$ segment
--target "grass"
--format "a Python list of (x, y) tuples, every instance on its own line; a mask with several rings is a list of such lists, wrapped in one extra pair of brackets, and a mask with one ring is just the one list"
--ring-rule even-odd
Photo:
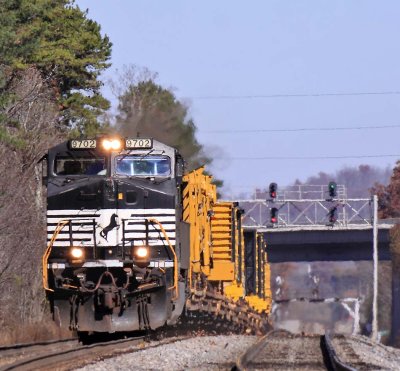
[(54, 340), (70, 338), (73, 336), (72, 332), (68, 330), (59, 328), (52, 320), (47, 319), (40, 322), (36, 322), (27, 324), (15, 324), (11, 326), (7, 326), (2, 329), (2, 335), (0, 338), (0, 346), (10, 345), (14, 344), (23, 343), (40, 342), (38, 341)]

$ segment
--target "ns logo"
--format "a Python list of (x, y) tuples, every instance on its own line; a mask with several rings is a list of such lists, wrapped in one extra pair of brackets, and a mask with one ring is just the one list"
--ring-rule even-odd
[[(114, 213), (114, 214), (111, 215), (109, 224), (100, 231), (100, 236), (108, 242), (108, 241), (107, 237), (109, 232), (116, 228), (118, 229), (120, 226), (118, 223), (118, 215)], [(100, 224), (99, 227), (101, 228)]]

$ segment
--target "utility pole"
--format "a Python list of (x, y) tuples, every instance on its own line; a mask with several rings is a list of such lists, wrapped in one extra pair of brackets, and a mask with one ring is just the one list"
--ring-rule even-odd
[(373, 301), (372, 316), (373, 314), (372, 323), (372, 340), (377, 341), (378, 339), (378, 198), (376, 194), (373, 197)]

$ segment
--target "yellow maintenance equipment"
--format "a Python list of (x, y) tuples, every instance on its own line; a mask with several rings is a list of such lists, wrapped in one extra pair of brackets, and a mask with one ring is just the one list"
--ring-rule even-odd
[[(242, 217), (243, 211), (236, 202), (217, 201), (216, 188), (212, 183), (212, 177), (204, 174), (204, 166), (185, 175), (183, 179), (184, 184), (183, 193), (183, 220), (190, 224), (190, 270), (189, 277), (191, 289), (195, 289), (196, 283), (206, 283), (233, 300), (245, 299), (256, 311), (269, 312), (271, 307), (270, 274), (265, 245), (261, 235), (255, 232), (254, 236), (250, 234), (251, 240), (247, 244), (242, 226)], [(254, 257), (249, 263), (254, 276), (251, 287), (246, 285), (246, 258), (249, 254)]]
[(230, 281), (234, 280), (235, 270), (233, 259), (232, 236), (236, 232), (232, 227), (232, 203), (226, 202), (214, 204), (213, 213), (211, 220), (212, 252), (213, 262), (212, 268), (208, 279), (214, 281)]
[(235, 300), (243, 298), (245, 293), (243, 284), (244, 280), (244, 260), (243, 233), (241, 225), (242, 213), (241, 209), (237, 205), (237, 203), (229, 202), (218, 202), (215, 206), (211, 226), (213, 253), (213, 267), (209, 277), (209, 281), (220, 284), (225, 295)]
[(186, 185), (183, 190), (183, 221), (190, 223), (190, 280), (202, 274), (206, 276), (210, 275), (211, 263), (211, 255), (212, 247), (210, 223), (213, 208), (216, 201), (216, 187), (211, 182), (212, 177), (204, 174), (204, 166), (189, 173), (182, 178)]
[(263, 238), (263, 234), (254, 231), (254, 238), (253, 251), (249, 252), (253, 257), (251, 267), (252, 276), (251, 278), (253, 282), (252, 289), (247, 290), (247, 294), (245, 300), (255, 309), (260, 312), (265, 312), (269, 313), (271, 311), (272, 301), (272, 297), (270, 283), (270, 268), (267, 257), (267, 245)]

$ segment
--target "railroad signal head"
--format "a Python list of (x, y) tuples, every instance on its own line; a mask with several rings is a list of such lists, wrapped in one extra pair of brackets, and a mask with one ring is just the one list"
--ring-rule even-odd
[(278, 189), (277, 183), (270, 183), (269, 188), (269, 193), (270, 199), (275, 199), (277, 196), (277, 187)]
[(337, 186), (336, 182), (332, 181), (330, 183), (329, 181), (328, 188), (329, 195), (332, 199), (333, 198), (337, 196)]
[(333, 206), (335, 207), (330, 208), (328, 215), (329, 223), (334, 224), (337, 220), (337, 206)]
[(274, 208), (271, 208), (270, 215), (270, 221), (272, 224), (276, 224), (278, 221), (278, 210), (275, 206)]

